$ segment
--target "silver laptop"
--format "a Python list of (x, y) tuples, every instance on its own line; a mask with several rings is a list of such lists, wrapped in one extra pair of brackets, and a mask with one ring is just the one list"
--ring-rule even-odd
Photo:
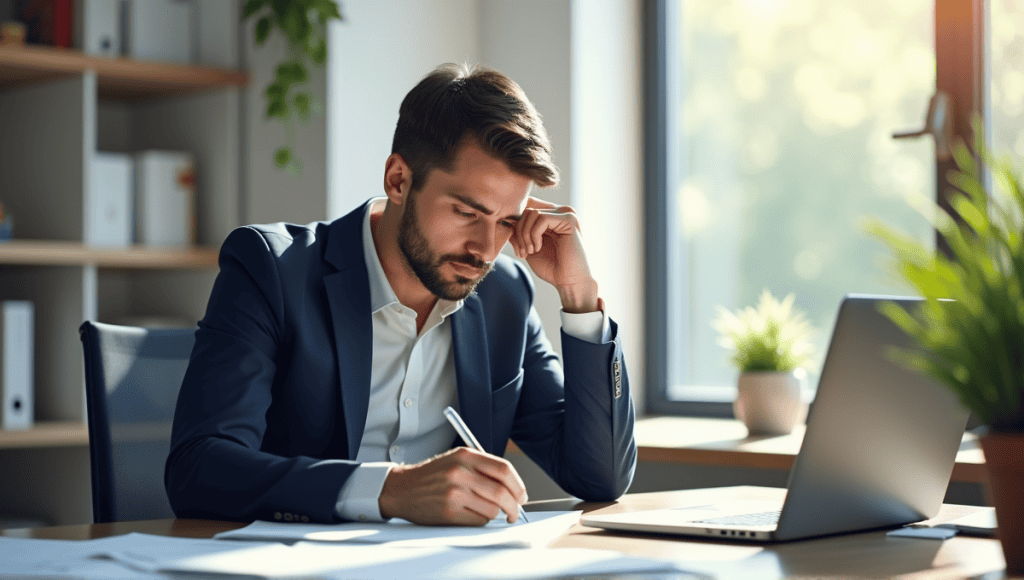
[(801, 449), (791, 469), (785, 503), (748, 501), (607, 515), (583, 515), (582, 524), (607, 529), (698, 536), (759, 542), (771, 542), (897, 526), (934, 517), (941, 506), (969, 414), (946, 387), (891, 360), (889, 346), (914, 349), (913, 341), (877, 309), (887, 299), (906, 306), (921, 302), (915, 298), (848, 295), (841, 304)]

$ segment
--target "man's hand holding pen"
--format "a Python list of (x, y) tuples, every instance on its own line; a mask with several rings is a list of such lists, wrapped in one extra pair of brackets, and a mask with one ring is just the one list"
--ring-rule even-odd
[(507, 460), (487, 453), (464, 447), (459, 447), (415, 465), (396, 465), (388, 474), (379, 498), (380, 514), (386, 518), (399, 517), (421, 525), (483, 525), (495, 518), (502, 511), (506, 513), (508, 523), (514, 523), (518, 518), (520, 505), (528, 501), (525, 485), (514, 468)]

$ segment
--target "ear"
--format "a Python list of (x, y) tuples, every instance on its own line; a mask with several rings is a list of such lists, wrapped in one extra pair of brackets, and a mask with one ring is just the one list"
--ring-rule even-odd
[(408, 193), (411, 187), (412, 175), (411, 170), (399, 154), (393, 153), (386, 159), (384, 182), (384, 189), (390, 203), (398, 206), (402, 205), (404, 198)]

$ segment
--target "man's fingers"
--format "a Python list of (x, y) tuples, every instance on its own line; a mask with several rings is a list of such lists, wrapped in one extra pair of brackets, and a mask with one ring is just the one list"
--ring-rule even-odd
[(551, 202), (534, 197), (530, 196), (527, 201), (527, 208), (541, 209), (543, 210), (552, 209), (558, 207), (557, 205)]
[(466, 448), (458, 448), (414, 466), (397, 466), (389, 473), (379, 500), (382, 515), (386, 517), (402, 517), (416, 523), (431, 524), (484, 525), (504, 511), (510, 523), (518, 517), (519, 504), (526, 499), (525, 487), (513, 466), (504, 459), (482, 452)]
[(472, 468), (492, 481), (492, 485), (499, 486), (506, 491), (515, 503), (517, 512), (519, 503), (525, 503), (527, 496), (525, 485), (513, 466), (505, 459), (492, 455), (474, 451), (476, 456), (472, 461)]
[[(483, 476), (482, 480), (472, 487), (472, 491), (484, 501), (492, 504), (504, 511), (507, 516), (507, 521), (512, 524), (518, 517), (520, 503), (515, 499), (522, 496), (513, 496), (513, 492), (508, 489), (505, 484), (496, 480)], [(495, 511), (494, 516), (498, 515)]]
[(482, 496), (473, 489), (459, 489), (458, 493), (450, 494), (449, 512), (452, 523), (463, 525), (484, 525), (494, 519), (499, 513), (500, 505), (488, 498)]
[(528, 209), (523, 213), (523, 217), (519, 220), (517, 232), (519, 239), (524, 251), (528, 255), (540, 249), (540, 245), (534, 246), (535, 241), (533, 236), (533, 232), (536, 223), (540, 215), (539, 211), (535, 209)]

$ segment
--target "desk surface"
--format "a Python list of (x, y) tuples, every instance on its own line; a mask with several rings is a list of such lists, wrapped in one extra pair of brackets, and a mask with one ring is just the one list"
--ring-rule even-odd
[[(580, 547), (618, 550), (626, 553), (672, 559), (683, 562), (689, 568), (715, 574), (722, 578), (900, 578), (905, 579), (982, 577), (986, 580), (1001, 578), (1004, 561), (997, 540), (960, 536), (944, 541), (888, 537), (880, 531), (761, 546), (702, 539), (684, 539), (661, 535), (640, 535), (610, 532), (577, 524), (555, 543), (552, 547)], [(554, 500), (527, 504), (527, 511), (570, 509), (609, 513), (691, 505), (725, 497), (739, 499), (783, 499), (786, 490), (773, 488), (734, 487), (717, 489), (631, 494), (614, 503), (584, 503), (573, 500)], [(157, 520), (0, 531), (0, 535), (56, 539), (88, 539), (135, 532), (171, 536), (208, 538), (221, 531), (238, 528), (244, 524), (206, 520), (167, 519)], [(952, 519), (977, 508), (945, 505), (936, 519)]]

